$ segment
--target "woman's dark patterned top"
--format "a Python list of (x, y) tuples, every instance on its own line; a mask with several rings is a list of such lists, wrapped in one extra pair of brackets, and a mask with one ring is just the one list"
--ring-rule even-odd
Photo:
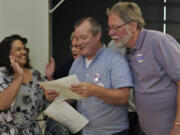
[[(38, 82), (42, 82), (45, 81), (45, 80), (37, 70), (31, 70), (33, 76), (32, 80), (28, 83), (22, 83), (21, 85), (18, 93), (15, 100), (11, 106), (11, 107), (5, 110), (0, 110), (0, 135), (4, 134), (7, 135), (42, 135), (41, 130), (36, 120), (40, 113), (47, 107), (48, 103), (45, 98), (44, 95), (43, 90), (39, 88), (39, 86)], [(0, 67), (0, 93), (4, 91), (11, 83), (13, 80), (13, 76), (9, 76), (6, 72), (6, 68), (4, 67)]]

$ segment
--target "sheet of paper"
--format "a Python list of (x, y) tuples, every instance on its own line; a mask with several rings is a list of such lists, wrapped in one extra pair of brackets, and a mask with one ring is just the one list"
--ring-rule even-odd
[(51, 81), (49, 81), (41, 83), (39, 84), (42, 86), (46, 89), (51, 89), (56, 90), (59, 94), (59, 95), (64, 97), (66, 99), (78, 99), (76, 100), (84, 99), (85, 97), (78, 95), (80, 94), (75, 93), (70, 90), (70, 85), (74, 83), (78, 83), (79, 81), (77, 77), (75, 76), (77, 75), (73, 75), (69, 76), (59, 79)]
[(54, 100), (56, 101), (52, 101), (54, 102), (50, 104), (48, 108), (44, 111), (44, 113), (53, 119), (59, 122), (70, 130), (70, 132), (74, 134), (75, 133), (76, 133), (82, 129), (83, 127), (87, 125), (89, 121), (83, 116), (67, 103), (65, 101), (59, 100)]

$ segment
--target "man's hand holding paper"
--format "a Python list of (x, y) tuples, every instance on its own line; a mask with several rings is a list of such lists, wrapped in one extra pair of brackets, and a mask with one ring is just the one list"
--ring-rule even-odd
[(49, 90), (46, 89), (42, 86), (39, 87), (42, 88), (44, 92), (44, 94), (47, 100), (52, 101), (56, 99), (57, 96), (58, 98), (59, 94), (56, 90), (52, 90), (48, 89)]
[[(51, 81), (40, 83), (40, 84), (44, 89), (46, 97), (49, 101), (49, 99), (54, 99), (56, 96), (57, 98), (57, 94), (58, 92), (59, 96), (63, 97), (65, 99), (74, 99), (79, 100), (84, 98), (86, 98), (70, 90), (71, 85), (75, 83), (78, 83), (79, 81), (77, 77), (75, 76), (77, 75), (72, 75), (70, 76), (59, 79)], [(53, 97), (51, 96), (54, 96), (54, 98)]]
[[(68, 99), (75, 99), (79, 100), (84, 98), (84, 97), (70, 90), (71, 85), (72, 85), (79, 82), (78, 77), (77, 79), (76, 75), (70, 75), (72, 76), (65, 77), (57, 80), (40, 83), (40, 84), (44, 91), (45, 95), (48, 100), (54, 100), (48, 107), (44, 112), (47, 115), (53, 119), (59, 122), (68, 128), (73, 134), (78, 132), (79, 131), (85, 126), (87, 125), (89, 121), (83, 116), (63, 100)], [(78, 124), (77, 122), (78, 120)]]

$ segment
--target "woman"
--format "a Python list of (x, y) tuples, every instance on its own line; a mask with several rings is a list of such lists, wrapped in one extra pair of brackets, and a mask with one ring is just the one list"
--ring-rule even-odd
[(0, 135), (42, 135), (41, 130), (36, 120), (40, 113), (47, 107), (48, 101), (45, 100), (43, 91), (39, 87), (38, 82), (45, 81), (45, 80), (40, 74), (37, 70), (33, 70), (31, 67), (29, 58), (28, 53), (28, 48), (26, 48), (27, 39), (22, 37), (18, 35), (12, 35), (5, 38), (0, 44)]

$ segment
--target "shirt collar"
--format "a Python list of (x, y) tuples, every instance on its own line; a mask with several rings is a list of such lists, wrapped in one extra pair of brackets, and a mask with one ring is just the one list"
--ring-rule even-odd
[(93, 58), (95, 58), (102, 54), (102, 53), (105, 49), (106, 47), (104, 43), (101, 48), (97, 51), (96, 56)]
[(146, 32), (146, 31), (143, 27), (142, 30), (141, 30), (135, 45), (133, 48), (133, 50), (137, 50), (141, 48), (143, 44), (145, 38)]

